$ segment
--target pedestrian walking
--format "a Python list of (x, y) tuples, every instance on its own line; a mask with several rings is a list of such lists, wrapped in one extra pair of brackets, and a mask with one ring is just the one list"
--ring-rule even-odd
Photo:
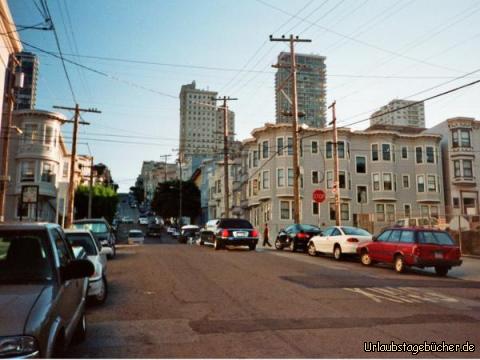
[(267, 246), (271, 247), (273, 247), (272, 246), (269, 241), (269, 230), (268, 225), (266, 222), (265, 225), (263, 235), (263, 246), (269, 245)]

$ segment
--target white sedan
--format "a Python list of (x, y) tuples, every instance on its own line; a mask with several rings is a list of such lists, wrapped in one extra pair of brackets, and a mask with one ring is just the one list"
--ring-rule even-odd
[(101, 246), (101, 244), (97, 241), (89, 230), (67, 229), (65, 233), (68, 241), (75, 250), (83, 248), (88, 259), (93, 263), (95, 270), (94, 274), (89, 278), (88, 295), (90, 297), (98, 304), (103, 304), (106, 300), (108, 292), (107, 275), (107, 262), (106, 255), (111, 252), (111, 248)]
[(340, 260), (343, 254), (356, 254), (357, 245), (367, 242), (372, 241), (372, 235), (367, 231), (360, 228), (345, 226), (333, 226), (322, 231), (322, 235), (318, 235), (311, 238), (308, 244), (308, 254), (315, 257), (319, 253), (332, 254), (336, 260)]
[(136, 243), (143, 244), (144, 242), (144, 235), (142, 231), (141, 230), (133, 229), (134, 230), (130, 230), (128, 234), (128, 241), (127, 239), (128, 244), (132, 244)]

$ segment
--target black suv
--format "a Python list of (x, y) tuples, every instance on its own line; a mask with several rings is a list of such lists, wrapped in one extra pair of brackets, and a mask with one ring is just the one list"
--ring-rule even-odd
[(201, 231), (200, 238), (201, 236), (200, 244), (209, 243), (213, 244), (215, 250), (218, 250), (222, 248), (226, 245), (239, 246), (248, 246), (250, 250), (255, 250), (258, 241), (259, 235), (258, 231), (254, 228), (250, 222), (244, 219), (230, 218), (226, 218), (222, 219), (217, 219), (211, 220), (206, 223), (205, 228)]
[(103, 247), (107, 247), (111, 248), (111, 253), (106, 256), (110, 259), (115, 258), (116, 254), (115, 243), (116, 245), (116, 237), (114, 231), (107, 221), (103, 218), (96, 219), (87, 219), (77, 220), (73, 221), (73, 228), (78, 229), (90, 230), (94, 236), (96, 240), (100, 242)]

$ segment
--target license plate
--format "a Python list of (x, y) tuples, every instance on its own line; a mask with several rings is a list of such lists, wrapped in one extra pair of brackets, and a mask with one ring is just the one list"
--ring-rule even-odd
[(441, 252), (435, 252), (434, 255), (435, 259), (443, 259), (443, 253)]
[(248, 232), (242, 231), (236, 231), (234, 232), (233, 233), (234, 237), (246, 237), (248, 236)]

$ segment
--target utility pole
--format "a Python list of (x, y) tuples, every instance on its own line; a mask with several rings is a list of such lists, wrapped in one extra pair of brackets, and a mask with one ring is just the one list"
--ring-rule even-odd
[[(15, 100), (14, 89), (16, 84), (15, 73), (16, 67), (20, 64), (14, 55), (11, 55), (9, 63), (8, 74), (8, 86), (6, 95), (7, 99), (7, 124), (3, 128), (3, 134), (5, 137), (3, 142), (0, 187), (0, 222), (4, 222), (5, 218), (6, 192), (7, 192), (9, 180), (8, 169), (10, 130), (13, 128), (12, 123), (13, 109)], [(22, 75), (18, 80), (23, 81)], [(19, 83), (19, 87), (23, 87), (23, 84)]]
[[(293, 181), (294, 203), (294, 223), (300, 223), (300, 206), (299, 183), (300, 171), (298, 154), (299, 156), (298, 147), (298, 117), (299, 115), (298, 110), (297, 87), (297, 67), (296, 63), (295, 50), (294, 46), (296, 42), (311, 42), (311, 39), (300, 39), (297, 35), (295, 38), (292, 34), (288, 39), (284, 35), (280, 38), (274, 38), (270, 34), (270, 41), (279, 42), (290, 42), (290, 74), (289, 78), (291, 78), (292, 106), (292, 114), (293, 122), (292, 120), (293, 160), (293, 165), (294, 177)], [(285, 67), (283, 64), (277, 64), (272, 67), (278, 68)], [(281, 89), (277, 89), (279, 92)]]
[(88, 109), (81, 109), (77, 103), (75, 107), (53, 106), (53, 108), (67, 110), (75, 112), (74, 121), (65, 121), (74, 124), (71, 156), (70, 171), (68, 193), (68, 198), (67, 215), (65, 225), (66, 228), (70, 227), (73, 221), (74, 199), (74, 177), (76, 157), (76, 150), (78, 130), (78, 124), (89, 125), (89, 123), (84, 121), (80, 121), (80, 112), (101, 113), (99, 110), (90, 108)]
[(93, 187), (93, 167), (94, 169), (93, 157), (94, 156), (90, 155), (90, 171), (89, 186), (89, 190), (88, 209), (88, 218), (91, 219), (92, 217), (92, 207)]
[(179, 157), (178, 161), (179, 165), (179, 217), (178, 219), (179, 231), (181, 230), (182, 218), (182, 172), (182, 155), (183, 154), (179, 153)]
[(229, 216), (230, 207), (229, 202), (229, 173), (228, 154), (229, 150), (228, 137), (229, 136), (228, 129), (228, 108), (227, 101), (239, 100), (237, 98), (233, 98), (224, 96), (225, 97), (215, 98), (213, 100), (223, 100), (223, 107), (222, 105), (224, 115), (223, 118), (223, 138), (224, 146), (223, 150), (224, 156), (224, 199), (225, 213), (224, 215), (227, 219)]
[(340, 205), (340, 197), (339, 174), (339, 169), (338, 146), (338, 137), (336, 123), (336, 100), (327, 108), (332, 109), (332, 122), (329, 123), (329, 125), (333, 125), (333, 149), (334, 171), (334, 182), (333, 187), (335, 198), (335, 218), (336, 226), (341, 226)]

